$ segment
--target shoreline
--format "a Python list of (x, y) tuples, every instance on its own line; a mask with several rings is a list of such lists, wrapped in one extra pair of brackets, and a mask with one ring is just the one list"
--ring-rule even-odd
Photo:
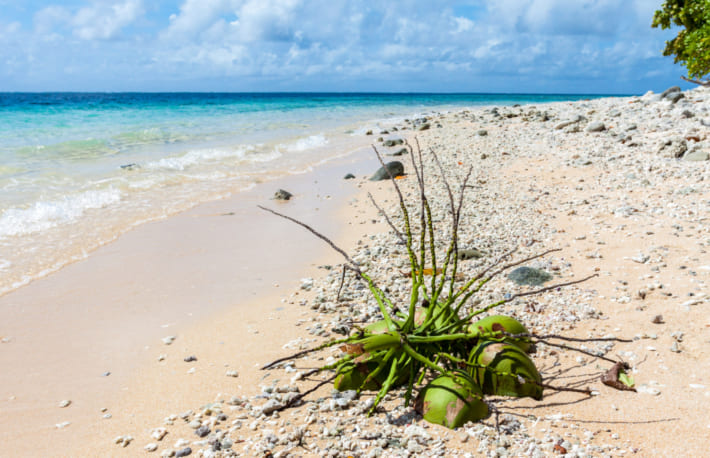
[[(704, 289), (710, 258), (705, 251), (705, 202), (710, 196), (702, 187), (709, 163), (670, 159), (657, 144), (680, 133), (685, 136), (710, 107), (710, 93), (691, 90), (681, 106), (646, 97), (557, 104), (543, 107), (547, 121), (528, 106), (462, 110), (436, 118), (444, 127), (416, 133), (424, 148), (433, 147), (441, 154), (445, 169), (460, 178), (465, 163), (475, 167), (462, 244), (484, 250), (489, 261), (506, 248), (521, 246), (521, 255), (557, 246), (564, 251), (541, 259), (535, 266), (551, 271), (558, 279), (579, 278), (596, 271), (600, 276), (580, 286), (552, 292), (509, 308), (536, 332), (551, 332), (582, 337), (613, 335), (635, 339), (632, 343), (597, 349), (630, 362), (640, 392), (630, 394), (603, 387), (597, 379), (605, 364), (542, 347), (535, 360), (549, 377), (576, 376), (600, 393), (582, 400), (576, 395), (553, 393), (539, 404), (525, 401), (501, 403), (505, 430), (502, 437), (489, 420), (454, 432), (420, 421), (392, 395), (387, 404), (394, 416), (365, 418), (358, 410), (371, 396), (365, 395), (342, 408), (328, 408), (332, 390), (323, 389), (304, 407), (277, 416), (260, 413), (264, 400), (276, 398), (259, 386), (309, 386), (292, 380), (294, 373), (280, 370), (263, 374), (253, 366), (293, 351), (281, 347), (292, 339), (321, 341), (330, 328), (353, 316), (375, 319), (368, 296), (348, 282), (349, 297), (342, 305), (331, 298), (339, 283), (339, 272), (309, 269), (314, 279), (312, 290), (302, 291), (296, 278), (265, 299), (271, 313), (266, 315), (252, 307), (247, 315), (234, 307), (193, 320), (170, 346), (163, 347), (157, 337), (145, 353), (136, 379), (127, 383), (114, 417), (87, 431), (75, 450), (129, 456), (141, 453), (144, 446), (153, 442), (164, 453), (184, 446), (210, 451), (208, 440), (195, 436), (193, 424), (209, 426), (222, 442), (230, 438), (234, 452), (257, 456), (264, 450), (308, 456), (356, 452), (365, 455), (378, 449), (387, 456), (445, 451), (455, 454), (500, 453), (545, 456), (557, 445), (580, 455), (665, 455), (681, 450), (690, 455), (704, 453), (703, 434), (688, 436), (694, 424), (701, 429), (710, 400), (710, 369), (697, 364), (707, 356), (708, 318)], [(398, 212), (387, 185), (358, 181), (357, 200), (330, 202), (337, 208), (338, 222), (315, 216), (313, 227), (331, 236), (328, 226), (348, 219), (347, 237), (333, 239), (357, 259), (362, 259), (396, 298), (406, 293), (406, 279), (397, 273), (403, 260), (383, 220), (364, 197), (365, 191), (374, 191), (379, 202), (390, 216)], [(223, 374), (235, 363), (231, 355), (242, 349), (252, 352), (234, 379)], [(75, 423), (47, 434), (54, 444), (76, 434)], [(496, 298), (512, 288), (503, 277), (490, 283), (489, 297)], [(332, 264), (341, 261), (309, 233), (304, 234)], [(698, 141), (687, 140), (689, 153), (707, 147), (707, 136), (700, 132)], [(300, 426), (308, 448), (295, 445), (287, 438)], [(328, 433), (332, 429), (356, 428), (356, 438)], [(124, 448), (113, 443), (112, 438), (127, 435), (134, 439)], [(585, 131), (597, 117), (605, 126), (600, 132)], [(161, 426), (169, 432), (163, 442), (150, 437)], [(61, 414), (79, 406), (78, 400), (64, 410), (49, 404), (45, 408)], [(203, 409), (216, 402), (227, 419)], [(288, 238), (303, 230), (284, 221)], [(187, 253), (183, 262), (197, 263), (199, 253)], [(472, 274), (482, 263), (466, 264), (464, 272)], [(696, 119), (683, 117), (682, 111), (693, 109)], [(157, 352), (169, 354), (164, 363), (156, 360)], [(577, 115), (588, 117), (557, 128)], [(194, 350), (197, 362), (183, 362)], [(381, 443), (382, 434), (399, 444)], [(655, 315), (663, 315), (662, 324), (652, 323)], [(180, 214), (169, 221), (186, 224)], [(373, 171), (376, 160), (368, 165), (365, 176)], [(3, 439), (17, 439), (17, 430)], [(437, 203), (442, 220), (446, 209)], [(411, 187), (411, 176), (400, 183)], [(303, 419), (314, 417), (314, 425)]]

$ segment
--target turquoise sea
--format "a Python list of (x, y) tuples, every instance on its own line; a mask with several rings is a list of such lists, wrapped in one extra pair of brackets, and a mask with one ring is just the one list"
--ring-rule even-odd
[(76, 260), (140, 223), (165, 217), (208, 200), (221, 198), (248, 188), (255, 183), (285, 174), (302, 172), (317, 164), (367, 145), (372, 140), (363, 133), (383, 128), (409, 117), (472, 106), (526, 104), (577, 100), (600, 95), (437, 94), (351, 94), (121, 93), (0, 93), (0, 295)]

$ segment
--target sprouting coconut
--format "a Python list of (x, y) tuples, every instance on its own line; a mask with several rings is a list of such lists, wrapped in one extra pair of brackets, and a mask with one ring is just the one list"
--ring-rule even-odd
[(478, 321), (469, 325), (468, 330), (469, 334), (478, 335), (486, 339), (493, 339), (504, 338), (505, 341), (517, 346), (526, 353), (530, 350), (531, 344), (530, 339), (525, 337), (515, 338), (505, 337), (502, 332), (515, 335), (520, 334), (530, 334), (523, 324), (511, 317), (503, 315), (492, 315)]
[(503, 342), (489, 341), (482, 341), (471, 351), (468, 363), (472, 364), (471, 373), (473, 379), (482, 389), (485, 394), (490, 394), (519, 397), (530, 397), (537, 400), (542, 399), (543, 391), (541, 384), (541, 377), (533, 362), (524, 351), (515, 345)]
[(446, 375), (439, 376), (421, 390), (415, 404), (415, 409), (429, 422), (439, 424), (451, 428), (457, 428), (470, 421), (478, 421), (488, 416), (489, 412), (488, 406), (482, 399), (483, 395), (480, 389), (467, 373), (461, 371), (455, 371), (452, 376)]
[(382, 387), (380, 377), (376, 377), (366, 383), (365, 382), (371, 372), (375, 370), (378, 364), (375, 360), (365, 363), (356, 363), (343, 367), (342, 372), (339, 372), (334, 381), (334, 388), (339, 391), (355, 390), (376, 391)]

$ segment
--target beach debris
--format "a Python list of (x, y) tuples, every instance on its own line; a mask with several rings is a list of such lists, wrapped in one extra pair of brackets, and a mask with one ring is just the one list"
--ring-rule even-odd
[(162, 342), (166, 345), (171, 345), (177, 337), (178, 336), (172, 335), (171, 336), (167, 336), (163, 338), (162, 337)]
[(549, 281), (553, 278), (552, 275), (543, 270), (524, 266), (515, 269), (508, 275), (508, 279), (519, 285), (539, 286)]
[(274, 200), (288, 201), (289, 200), (293, 197), (293, 194), (288, 191), (282, 189), (278, 189), (275, 193), (273, 197)]
[(458, 260), (464, 260), (479, 259), (485, 256), (485, 253), (475, 248), (468, 249), (462, 249), (458, 251)]
[(190, 447), (186, 447), (176, 451), (174, 456), (177, 458), (188, 456), (191, 454), (192, 454), (192, 450)]
[(616, 362), (606, 373), (602, 375), (601, 380), (603, 384), (622, 391), (638, 391), (634, 386), (634, 381), (632, 377), (625, 372), (629, 368), (627, 363), (620, 362)]
[(375, 172), (370, 179), (372, 181), (379, 181), (388, 180), (392, 177), (396, 177), (400, 176), (404, 174), (404, 166), (401, 162), (397, 161), (392, 161), (387, 163)]
[(657, 153), (663, 157), (670, 158), (674, 159), (682, 157), (688, 149), (687, 141), (683, 138), (679, 136), (674, 136), (669, 138), (662, 141), (658, 146)]
[(162, 427), (157, 427), (159, 428), (154, 428), (151, 432), (151, 438), (158, 441), (162, 441), (164, 437), (168, 434), (168, 430), (166, 428)]
[(121, 435), (114, 438), (114, 443), (124, 448), (128, 446), (134, 439), (132, 436), (128, 435)]
[(59, 407), (61, 408), (65, 408), (71, 405), (73, 401), (66, 399), (64, 400), (63, 400), (59, 403)]
[(590, 133), (597, 132), (601, 132), (607, 129), (604, 123), (599, 121), (592, 121), (585, 127), (585, 131)]

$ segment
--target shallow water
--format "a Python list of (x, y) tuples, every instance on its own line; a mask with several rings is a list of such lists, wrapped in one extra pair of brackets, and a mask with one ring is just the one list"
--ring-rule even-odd
[(248, 188), (255, 183), (291, 173), (301, 173), (316, 164), (366, 146), (373, 139), (364, 135), (365, 131), (381, 129), (409, 117), (467, 106), (498, 104), (537, 103), (588, 98), (584, 95), (396, 94), (125, 94), (43, 93), (36, 94), (0, 93), (0, 295), (15, 289), (70, 262), (86, 257), (90, 251), (112, 240), (135, 225), (165, 217), (208, 200), (217, 199)]

